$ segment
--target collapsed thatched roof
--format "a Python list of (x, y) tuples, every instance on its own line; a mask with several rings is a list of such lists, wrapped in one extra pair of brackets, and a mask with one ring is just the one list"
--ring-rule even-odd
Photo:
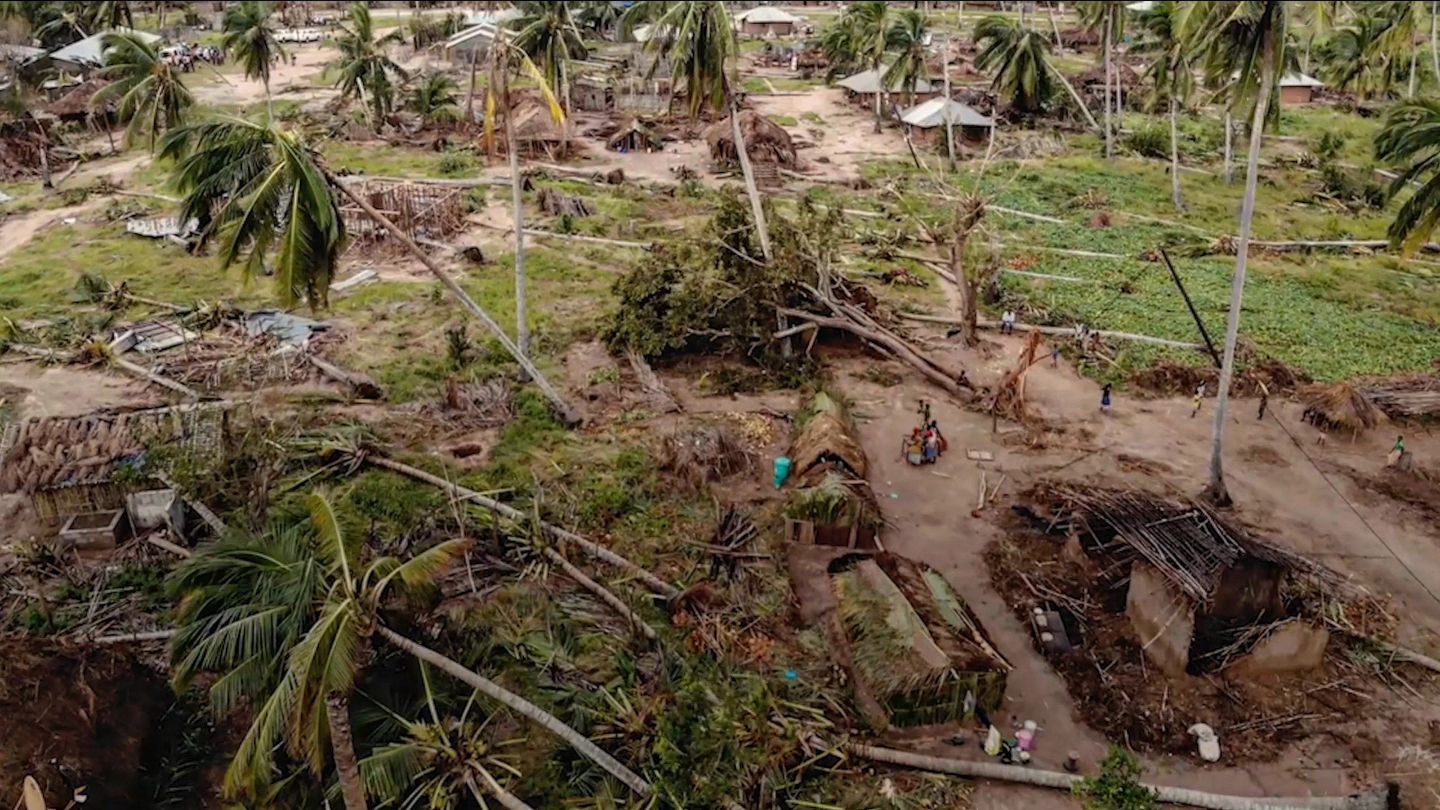
[[(1106, 83), (1105, 73), (1103, 66), (1096, 66), (1082, 73), (1074, 79), (1074, 83), (1079, 86), (1102, 85)], [(1128, 87), (1136, 85), (1140, 82), (1140, 74), (1131, 66), (1123, 62), (1119, 62), (1114, 65), (1122, 87)]]
[[(94, 97), (99, 91), (108, 85), (108, 81), (92, 78), (76, 86), (47, 107), (46, 112), (61, 118), (73, 118), (87, 115), (95, 110)], [(107, 112), (113, 110), (115, 102), (111, 101), (105, 104)]]
[(664, 137), (659, 131), (652, 127), (643, 123), (638, 119), (632, 118), (624, 124), (607, 139), (607, 148), (611, 150), (617, 150), (622, 146), (632, 149), (641, 148), (659, 148), (663, 145)]
[(518, 98), (511, 111), (513, 132), (517, 142), (560, 142), (568, 139), (568, 132), (565, 124), (555, 121), (547, 104), (543, 99), (532, 95), (525, 95)]
[(792, 475), (798, 478), (816, 467), (835, 468), (858, 479), (864, 479), (868, 470), (867, 459), (862, 446), (854, 433), (849, 419), (841, 404), (822, 392), (816, 394), (809, 407), (812, 415), (793, 439), (789, 454), (792, 461)]
[(0, 440), (0, 494), (31, 493), (50, 488), (107, 482), (118, 468), (139, 457), (148, 442), (161, 440), (218, 449), (230, 402), (195, 405), (124, 411), (101, 411), (75, 417), (34, 418), (10, 425)]
[[(791, 137), (785, 129), (762, 115), (750, 110), (739, 113), (739, 122), (749, 158), (752, 162), (772, 164), (794, 169), (797, 164), (797, 153)], [(705, 134), (712, 160), (721, 165), (732, 165), (738, 163), (738, 155), (735, 148), (732, 122), (728, 117), (707, 128)]]
[(1318, 417), (1329, 426), (1354, 433), (1373, 428), (1385, 420), (1385, 416), (1363, 391), (1347, 382), (1303, 386), (1298, 393), (1299, 398), (1306, 407), (1306, 411)]

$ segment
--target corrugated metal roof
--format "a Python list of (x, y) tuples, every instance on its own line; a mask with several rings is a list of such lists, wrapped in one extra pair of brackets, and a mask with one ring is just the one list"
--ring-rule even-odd
[(1283, 76), (1280, 82), (1280, 87), (1310, 87), (1314, 88), (1325, 87), (1324, 83), (1317, 79), (1306, 74), (1305, 73), (1290, 73)]
[[(853, 75), (837, 82), (837, 86), (841, 87), (856, 93), (869, 94), (880, 92), (881, 79), (885, 68), (879, 70), (867, 70)], [(922, 77), (917, 80), (914, 92), (927, 93), (933, 91), (933, 86), (930, 81)], [(900, 92), (904, 89), (896, 81), (888, 89), (889, 93)]]
[(103, 65), (104, 51), (104, 37), (110, 34), (132, 33), (148, 44), (158, 42), (162, 39), (159, 35), (122, 27), (113, 29), (90, 36), (52, 52), (50, 57), (55, 60), (96, 65)]
[(444, 49), (448, 50), (470, 42), (478, 38), (482, 39), (487, 43), (494, 42), (498, 31), (494, 25), (487, 23), (472, 26), (453, 35), (445, 42)]
[(970, 107), (950, 99), (936, 98), (910, 108), (902, 113), (901, 118), (902, 122), (908, 125), (924, 128), (943, 126), (948, 118), (952, 124), (962, 126), (989, 127), (993, 125), (992, 120)]
[(734, 18), (737, 22), (746, 23), (768, 24), (777, 23), (788, 23), (797, 24), (802, 21), (796, 16), (777, 8), (766, 6), (760, 6), (738, 13)]

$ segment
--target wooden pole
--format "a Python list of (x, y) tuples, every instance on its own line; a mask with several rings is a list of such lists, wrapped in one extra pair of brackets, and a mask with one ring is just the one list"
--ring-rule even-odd
[(1178, 289), (1203, 339), (1208, 352), (1211, 356), (1217, 368), (1221, 367), (1222, 363), (1220, 355), (1213, 343), (1203, 322), (1199, 315), (1170, 258), (1167, 251), (1161, 248), (1160, 252), (1172, 278)]

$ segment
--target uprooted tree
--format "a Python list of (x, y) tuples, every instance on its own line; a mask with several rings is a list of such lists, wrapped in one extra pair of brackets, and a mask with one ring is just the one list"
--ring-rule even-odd
[[(890, 318), (867, 288), (835, 271), (836, 259), (842, 240), (840, 212), (803, 199), (794, 218), (765, 211), (770, 227), (771, 257), (767, 263), (755, 236), (751, 211), (737, 195), (722, 195), (713, 218), (699, 234), (659, 244), (614, 286), (620, 304), (604, 335), (608, 346), (614, 352), (636, 351), (652, 359), (703, 350), (747, 356), (775, 369), (797, 361), (785, 358), (779, 340), (828, 328), (850, 334), (875, 353), (913, 366), (938, 386), (968, 402), (973, 396), (961, 374), (922, 352), (890, 323)], [(776, 311), (796, 325), (776, 330)]]

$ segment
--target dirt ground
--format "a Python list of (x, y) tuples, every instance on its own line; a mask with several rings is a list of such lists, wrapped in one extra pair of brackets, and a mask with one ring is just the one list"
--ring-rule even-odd
[[(871, 459), (870, 481), (892, 526), (883, 537), (888, 550), (923, 561), (943, 571), (979, 616), (1004, 655), (1015, 665), (1006, 694), (1015, 720), (1035, 719), (1041, 727), (1036, 766), (1054, 769), (1070, 750), (1092, 767), (1105, 753), (1107, 742), (1080, 722), (1064, 683), (1031, 645), (1028, 633), (990, 583), (983, 559), (984, 549), (1007, 531), (993, 513), (1005, 510), (1015, 494), (1041, 475), (1079, 482), (1098, 481), (1184, 493), (1199, 492), (1208, 468), (1210, 418), (1191, 419), (1187, 402), (1180, 399), (1133, 401), (1120, 397), (1111, 416), (1099, 412), (1099, 388), (1067, 366), (1038, 365), (1030, 373), (1028, 396), (1033, 414), (1065, 426), (1065, 434), (1048, 433), (1044, 450), (1028, 448), (1018, 427), (1003, 425), (992, 435), (990, 419), (934, 397), (934, 390), (910, 380), (885, 388), (870, 381), (868, 361), (845, 373), (841, 387), (855, 399), (863, 440)], [(1419, 513), (1364, 494), (1353, 479), (1332, 475), (1328, 484), (1303, 453), (1378, 474), (1393, 437), (1372, 434), (1354, 441), (1296, 447), (1275, 420), (1256, 421), (1254, 403), (1240, 400), (1232, 411), (1226, 473), (1242, 519), (1265, 530), (1269, 538), (1316, 558), (1376, 592), (1390, 595), (1402, 619), (1401, 640), (1433, 655), (1440, 629), (1440, 604), (1425, 589), (1440, 592), (1440, 539)], [(1347, 794), (1359, 787), (1355, 777), (1378, 764), (1372, 751), (1366, 768), (1345, 745), (1329, 737), (1313, 737), (1287, 747), (1276, 761), (1260, 764), (1226, 760), (1203, 768), (1194, 757), (1150, 757), (1145, 761), (1155, 779), (1171, 784), (1245, 795)], [(912, 468), (898, 456), (899, 439), (913, 426), (920, 397), (932, 399), (935, 415), (950, 442), (951, 452), (935, 467)], [(1440, 717), (1440, 704), (1432, 693), (1403, 716), (1367, 716), (1352, 720), (1377, 738), (1400, 744), (1423, 742), (1428, 721)], [(959, 351), (937, 337), (931, 346), (967, 366), (974, 378), (994, 380), (1021, 350), (1021, 338), (1000, 338), (998, 352)], [(1073, 808), (1070, 798), (983, 783), (975, 795), (976, 808)], [(984, 464), (990, 485), (1008, 475), (997, 505), (979, 519), (972, 517), (982, 465), (964, 457), (966, 448), (992, 451), (996, 460)], [(1313, 433), (1301, 424), (1299, 405), (1272, 402), (1271, 411), (1302, 443), (1313, 442)], [(1440, 452), (1440, 440), (1417, 434), (1406, 443), (1422, 460)], [(977, 745), (958, 748), (933, 739), (919, 745), (949, 756), (976, 756)], [(1360, 510), (1358, 516), (1331, 489), (1331, 484)]]
[(162, 399), (148, 391), (144, 385), (124, 377), (95, 370), (65, 366), (41, 366), (27, 362), (0, 364), (0, 399), (10, 400), (17, 417), (75, 416), (102, 408), (151, 402), (161, 403)]

